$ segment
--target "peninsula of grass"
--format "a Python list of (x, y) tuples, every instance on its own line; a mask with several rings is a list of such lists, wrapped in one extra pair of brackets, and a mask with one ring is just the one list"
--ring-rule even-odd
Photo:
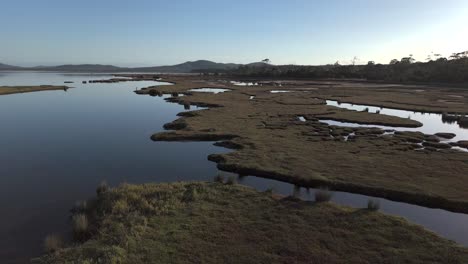
[(25, 93), (42, 91), (53, 90), (65, 90), (65, 91), (70, 88), (66, 86), (41, 85), (39, 86), (0, 86), (0, 96), (3, 95), (15, 94), (20, 93)]
[(308, 202), (288, 197), (284, 198), (275, 196), (270, 192), (259, 192), (244, 186), (217, 181), (212, 183), (184, 182), (165, 184), (125, 185), (99, 192), (98, 198), (75, 210), (75, 216), (88, 219), (87, 227), (79, 233), (78, 242), (63, 249), (54, 248), (53, 252), (33, 261), (33, 263), (166, 263), (358, 263), (463, 263), (468, 257), (468, 250), (451, 241), (441, 238), (419, 226), (409, 223), (403, 218), (388, 216), (374, 210), (343, 207), (329, 202)]

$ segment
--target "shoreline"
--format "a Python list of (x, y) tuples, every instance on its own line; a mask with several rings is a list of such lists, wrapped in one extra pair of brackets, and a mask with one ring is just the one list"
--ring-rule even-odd
[(72, 87), (64, 86), (43, 85), (39, 85), (41, 86), (0, 86), (0, 96), (4, 95), (8, 95), (22, 93), (37, 92), (44, 91), (48, 91), (61, 90), (66, 91)]

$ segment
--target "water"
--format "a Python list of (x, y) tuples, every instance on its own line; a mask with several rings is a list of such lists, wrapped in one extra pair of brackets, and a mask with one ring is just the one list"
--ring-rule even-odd
[[(114, 186), (122, 182), (134, 183), (186, 181), (191, 180), (211, 181), (218, 172), (214, 163), (208, 161), (206, 157), (213, 153), (227, 153), (227, 149), (215, 147), (209, 142), (180, 143), (176, 142), (152, 142), (149, 137), (154, 133), (162, 130), (163, 124), (174, 120), (178, 112), (184, 111), (183, 106), (165, 102), (163, 97), (142, 96), (132, 93), (135, 89), (163, 83), (145, 81), (139, 82), (81, 84), (85, 80), (113, 78), (109, 75), (4, 72), (0, 73), (0, 85), (39, 85), (44, 84), (63, 85), (63, 81), (74, 81), (69, 86), (76, 87), (67, 91), (48, 91), (0, 96), (0, 161), (0, 206), (2, 213), (0, 220), (0, 263), (25, 263), (31, 257), (41, 254), (43, 240), (46, 235), (57, 232), (66, 234), (69, 229), (69, 210), (77, 201), (93, 197), (97, 185), (103, 180)], [(446, 237), (468, 245), (468, 220), (466, 215), (389, 201), (381, 199), (382, 211), (405, 217)], [(245, 177), (241, 182), (262, 191), (272, 186), (277, 192), (290, 195), (293, 187), (289, 184), (255, 177)], [(363, 208), (369, 197), (346, 193), (334, 193), (334, 202)]]
[(93, 196), (97, 185), (104, 179), (112, 186), (121, 183), (168, 182), (184, 180), (212, 180), (217, 171), (215, 164), (206, 160), (209, 153), (226, 153), (226, 149), (215, 147), (206, 142), (182, 143), (152, 142), (149, 137), (154, 133), (162, 130), (162, 125), (175, 119), (177, 113), (183, 111), (183, 106), (164, 102), (163, 97), (152, 97), (133, 94), (134, 89), (162, 83), (152, 82), (134, 82), (82, 84), (83, 80), (112, 78), (107, 75), (85, 75), (50, 73), (4, 73), (0, 78), (0, 85), (33, 85), (48, 84), (63, 85), (63, 81), (74, 81), (73, 88), (66, 91), (48, 91), (0, 96), (0, 161), (0, 206), (2, 213), (0, 220), (0, 263), (25, 263), (30, 257), (41, 254), (43, 239), (51, 233), (68, 231), (68, 212), (77, 200), (83, 200)]
[(271, 90), (270, 93), (286, 93), (291, 92), (293, 91), (285, 90)]
[(214, 88), (194, 88), (196, 89), (191, 89), (188, 91), (199, 92), (205, 92), (217, 94), (220, 93), (231, 91), (230, 89)]
[(258, 86), (258, 83), (250, 82), (233, 81), (232, 81), (229, 82), (232, 84), (238, 86)]
[(419, 131), (426, 134), (434, 134), (440, 132), (452, 133), (456, 134), (456, 137), (452, 139), (442, 139), (445, 141), (454, 142), (462, 140), (468, 140), (468, 127), (463, 127), (455, 122), (448, 122), (444, 120), (442, 114), (417, 112), (373, 106), (344, 103), (339, 103), (338, 101), (330, 100), (326, 100), (326, 105), (352, 110), (363, 111), (367, 108), (371, 114), (380, 111), (380, 114), (395, 116), (403, 118), (409, 118), (418, 121), (424, 125), (417, 128), (397, 127), (393, 127), (373, 125), (365, 125), (353, 123), (340, 122), (331, 120), (320, 120), (331, 125), (354, 127), (375, 127), (385, 129), (393, 129), (399, 131)]

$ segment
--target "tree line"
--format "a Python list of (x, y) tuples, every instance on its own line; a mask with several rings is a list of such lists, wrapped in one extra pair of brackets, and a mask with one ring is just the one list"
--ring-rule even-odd
[(338, 78), (355, 79), (363, 79), (379, 81), (400, 82), (438, 82), (461, 83), (468, 83), (468, 51), (453, 54), (448, 58), (443, 57), (438, 54), (432, 54), (428, 56), (427, 62), (415, 62), (412, 55), (399, 59), (390, 60), (389, 64), (380, 64), (370, 61), (365, 65), (355, 65), (355, 59), (351, 65), (340, 65), (338, 62), (332, 65), (312, 66), (288, 65), (271, 65), (269, 60), (265, 59), (260, 63), (239, 66), (238, 68), (224, 72), (227, 74), (245, 77), (270, 77), (293, 78), (340, 79)]

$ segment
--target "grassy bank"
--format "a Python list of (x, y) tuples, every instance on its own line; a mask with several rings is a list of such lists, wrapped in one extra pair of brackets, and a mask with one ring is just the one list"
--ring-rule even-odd
[(21, 93), (36, 92), (40, 91), (53, 90), (65, 90), (65, 91), (70, 87), (64, 86), (59, 86), (45, 85), (42, 85), (38, 86), (0, 86), (0, 96), (5, 95)]
[(102, 192), (94, 202), (90, 202), (75, 213), (86, 217), (89, 223), (85, 229), (81, 230), (78, 237), (82, 242), (34, 260), (35, 263), (461, 263), (468, 258), (468, 250), (438, 236), (401, 218), (384, 215), (372, 209), (351, 209), (326, 202), (316, 203), (300, 201), (290, 198), (279, 199), (268, 192), (261, 193), (247, 187), (216, 182), (212, 183), (188, 183), (125, 185)]

